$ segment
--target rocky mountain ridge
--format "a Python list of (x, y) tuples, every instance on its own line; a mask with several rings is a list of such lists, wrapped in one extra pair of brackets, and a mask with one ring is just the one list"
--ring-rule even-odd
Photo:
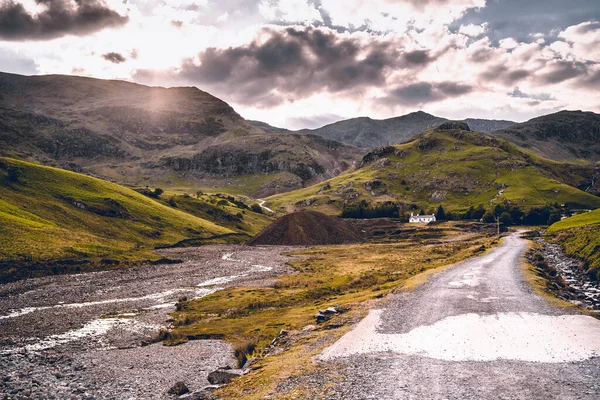
[(61, 167), (129, 184), (171, 185), (176, 183), (189, 187), (250, 185), (252, 193), (271, 194), (280, 190), (299, 187), (331, 177), (347, 168), (360, 157), (360, 152), (351, 146), (312, 136), (291, 135), (285, 138), (267, 132), (250, 124), (225, 102), (195, 87), (166, 88), (145, 86), (128, 82), (103, 80), (81, 77), (54, 75), (29, 77), (12, 74), (0, 73), (0, 155), (9, 156)]

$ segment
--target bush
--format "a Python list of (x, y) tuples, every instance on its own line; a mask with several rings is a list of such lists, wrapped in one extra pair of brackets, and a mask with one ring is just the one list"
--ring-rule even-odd
[(504, 212), (500, 215), (499, 219), (500, 223), (501, 223), (505, 226), (509, 226), (513, 225), (513, 220), (511, 216), (508, 212)]
[(248, 356), (252, 354), (255, 350), (257, 345), (257, 339), (247, 339), (234, 345), (233, 349), (234, 353), (234, 357), (237, 359), (238, 368), (242, 368), (246, 362), (248, 358)]
[(175, 199), (175, 196), (173, 196), (169, 198), (168, 203), (171, 207), (175, 208), (177, 207), (177, 203)]
[(8, 173), (7, 177), (8, 181), (13, 183), (17, 183), (19, 182), (22, 175), (22, 173), (21, 169), (13, 166), (9, 166), (7, 169), (7, 173)]
[(443, 221), (447, 219), (446, 213), (442, 205), (440, 205), (437, 210), (436, 215), (435, 213), (436, 219), (436, 220)]
[(253, 203), (251, 206), (251, 210), (256, 213), (263, 214), (263, 210), (258, 203)]
[(495, 219), (494, 215), (489, 211), (488, 211), (483, 215), (482, 220), (485, 223), (491, 223), (496, 222)]
[(340, 217), (345, 218), (370, 219), (375, 218), (400, 218), (400, 208), (397, 203), (389, 202), (380, 203), (370, 206), (367, 202), (363, 201), (359, 203), (345, 206)]

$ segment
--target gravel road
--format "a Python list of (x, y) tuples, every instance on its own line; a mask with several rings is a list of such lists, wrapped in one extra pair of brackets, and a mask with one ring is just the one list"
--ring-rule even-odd
[(328, 393), (328, 398), (365, 399), (600, 399), (600, 322), (594, 318), (551, 306), (546, 300), (534, 294), (523, 278), (520, 265), (527, 244), (515, 234), (504, 239), (503, 244), (486, 255), (465, 262), (442, 272), (414, 291), (395, 295), (384, 309), (374, 310), (350, 332), (322, 353), (319, 358), (332, 371), (338, 371), (338, 383)]
[(0, 382), (0, 398), (155, 399), (167, 398), (166, 392), (177, 381), (184, 381), (191, 390), (198, 390), (209, 384), (206, 378), (208, 373), (224, 365), (234, 365), (230, 345), (217, 341), (197, 341), (174, 347), (166, 347), (159, 344), (141, 347), (142, 341), (148, 341), (165, 325), (179, 297), (198, 298), (230, 285), (262, 285), (288, 270), (286, 263), (289, 259), (281, 253), (294, 249), (283, 247), (206, 246), (201, 248), (161, 250), (165, 257), (184, 260), (181, 264), (149, 266), (129, 269), (31, 279), (0, 285), (0, 370), (3, 378)]

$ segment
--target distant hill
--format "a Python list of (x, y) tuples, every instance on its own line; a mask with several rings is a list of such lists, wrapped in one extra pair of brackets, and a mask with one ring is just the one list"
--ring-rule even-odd
[[(351, 146), (310, 136), (291, 135), (283, 139), (248, 123), (226, 103), (207, 93), (192, 87), (169, 88), (151, 87), (120, 81), (111, 81), (80, 77), (54, 75), (29, 77), (0, 72), (0, 155), (20, 158), (91, 174), (124, 183), (193, 187), (210, 186), (242, 192), (269, 194), (304, 186), (333, 176), (349, 166), (360, 156), (359, 151)], [(220, 157), (226, 147), (248, 150), (244, 157)], [(297, 157), (285, 157), (292, 153)]]
[(448, 123), (449, 129), (444, 130), (437, 128), (422, 134), (412, 141), (404, 144), (374, 149), (364, 157), (362, 163), (357, 167), (321, 184), (268, 198), (267, 204), (274, 209), (298, 210), (310, 209), (338, 215), (345, 206), (365, 202), (372, 205), (388, 202), (398, 204), (405, 209), (432, 211), (441, 204), (448, 210), (464, 211), (471, 206), (481, 205), (490, 208), (497, 204), (511, 204), (525, 209), (557, 203), (580, 208), (600, 208), (600, 184), (597, 178), (598, 172), (592, 164), (581, 165), (552, 162), (523, 152), (510, 143), (480, 133), (451, 128), (461, 123)]
[[(254, 126), (271, 133), (293, 133), (318, 135), (330, 139), (362, 148), (373, 148), (379, 146), (398, 144), (411, 139), (417, 134), (434, 127), (448, 120), (444, 118), (437, 117), (427, 113), (420, 111), (401, 116), (382, 120), (371, 119), (367, 117), (355, 118), (336, 122), (317, 129), (305, 129), (297, 131), (291, 131), (286, 129), (273, 127), (263, 122), (250, 121)], [(477, 119), (465, 119), (471, 129), (476, 131), (487, 132), (508, 127), (515, 124), (515, 122)]]
[(516, 124), (516, 122), (505, 120), (497, 120), (477, 119), (469, 118), (464, 120), (468, 125), (472, 131), (482, 132), (487, 133), (498, 130), (508, 128)]
[(573, 111), (562, 111), (557, 113), (535, 118), (529, 121), (504, 129), (493, 132), (494, 136), (505, 139), (546, 158), (557, 160), (584, 160), (594, 162), (600, 161), (600, 115), (591, 112)]
[[(0, 157), (0, 281), (9, 276), (24, 276), (29, 272), (36, 274), (36, 268), (61, 268), (65, 266), (92, 268), (94, 264), (111, 266), (114, 260), (134, 261), (142, 259), (159, 257), (150, 251), (156, 246), (171, 245), (182, 240), (192, 238), (209, 238), (216, 235), (231, 234), (233, 230), (169, 207), (126, 187), (87, 176), (67, 171)], [(80, 261), (87, 260), (87, 264)]]

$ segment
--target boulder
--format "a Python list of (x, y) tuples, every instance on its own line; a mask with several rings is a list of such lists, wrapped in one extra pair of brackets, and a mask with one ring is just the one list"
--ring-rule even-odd
[(208, 381), (213, 385), (220, 385), (225, 384), (229, 382), (234, 378), (244, 375), (243, 370), (232, 369), (231, 367), (223, 367), (225, 368), (220, 368), (215, 371), (211, 372), (208, 376)]
[(189, 390), (186, 385), (182, 382), (177, 382), (169, 389), (168, 393), (172, 395), (175, 395), (180, 396), (185, 394), (189, 392)]

